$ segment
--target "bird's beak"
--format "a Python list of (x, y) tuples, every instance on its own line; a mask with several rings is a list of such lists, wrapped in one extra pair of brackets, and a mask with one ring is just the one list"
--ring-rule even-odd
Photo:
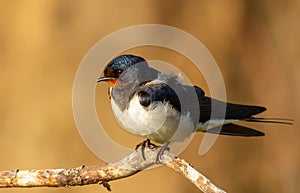
[(96, 82), (98, 82), (96, 83), (104, 81), (107, 82), (111, 87), (115, 87), (117, 80), (116, 78), (110, 77), (102, 77), (98, 78)]
[(98, 78), (96, 82), (108, 81), (113, 79), (115, 78), (109, 77), (101, 77), (99, 78)]

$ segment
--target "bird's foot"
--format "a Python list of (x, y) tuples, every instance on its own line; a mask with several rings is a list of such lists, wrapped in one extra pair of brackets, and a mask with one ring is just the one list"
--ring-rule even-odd
[(141, 151), (143, 159), (146, 160), (145, 153), (145, 148), (148, 147), (150, 149), (154, 149), (158, 147), (158, 146), (152, 143), (151, 143), (150, 139), (146, 139), (146, 140), (138, 144), (135, 149), (136, 150), (140, 147), (141, 147)]
[(162, 146), (158, 146), (152, 143), (151, 143), (150, 139), (146, 139), (146, 140), (138, 144), (135, 149), (136, 150), (140, 147), (141, 147), (141, 151), (143, 159), (146, 160), (145, 153), (145, 148), (148, 147), (150, 149), (154, 149), (159, 148), (159, 150), (157, 154), (156, 160), (156, 164), (162, 163), (159, 161), (161, 160), (163, 155), (165, 151), (170, 151), (170, 147), (169, 146), (170, 142), (169, 141), (167, 142)]
[(157, 154), (156, 160), (156, 164), (162, 163), (159, 161), (161, 160), (163, 155), (165, 151), (170, 151), (170, 147), (169, 146), (170, 142), (169, 141), (164, 144), (165, 145), (158, 147), (160, 148)]

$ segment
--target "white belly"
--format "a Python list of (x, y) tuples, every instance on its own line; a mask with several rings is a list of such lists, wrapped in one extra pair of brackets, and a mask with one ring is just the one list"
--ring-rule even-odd
[[(115, 116), (121, 126), (126, 130), (136, 135), (148, 138), (159, 143), (164, 143), (169, 140), (174, 141), (182, 140), (189, 136), (194, 130), (194, 126), (190, 120), (189, 115), (182, 116), (174, 109), (167, 103), (159, 102), (155, 102), (151, 103), (149, 107), (146, 108), (140, 104), (137, 96), (134, 96), (131, 100), (129, 107), (122, 112), (116, 104), (112, 98), (111, 102), (112, 108)], [(173, 137), (176, 132), (176, 137)]]

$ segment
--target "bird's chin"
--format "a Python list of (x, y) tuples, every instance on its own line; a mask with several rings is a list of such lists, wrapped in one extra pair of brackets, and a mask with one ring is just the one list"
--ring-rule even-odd
[(111, 79), (106, 82), (112, 87), (115, 87), (117, 84), (117, 79)]

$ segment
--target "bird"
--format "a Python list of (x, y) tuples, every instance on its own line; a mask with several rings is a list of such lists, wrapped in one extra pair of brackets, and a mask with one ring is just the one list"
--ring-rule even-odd
[[(95, 82), (107, 82), (109, 85), (109, 96), (113, 112), (119, 124), (126, 130), (131, 133), (147, 139), (135, 147), (142, 146), (142, 151), (145, 146), (158, 147), (150, 141), (162, 144), (162, 149), (160, 157), (164, 150), (169, 150), (168, 145), (172, 142), (181, 141), (188, 137), (193, 133), (198, 131), (224, 135), (250, 137), (265, 136), (263, 132), (244, 126), (235, 123), (242, 122), (262, 122), (288, 124), (292, 124), (290, 119), (272, 118), (259, 118), (254, 116), (267, 110), (266, 107), (231, 103), (212, 98), (206, 95), (203, 89), (198, 86), (187, 85), (183, 83), (181, 74), (172, 74), (159, 71), (151, 67), (143, 57), (130, 54), (123, 54), (112, 59), (105, 67), (101, 77)], [(146, 159), (144, 153), (142, 158)]]

